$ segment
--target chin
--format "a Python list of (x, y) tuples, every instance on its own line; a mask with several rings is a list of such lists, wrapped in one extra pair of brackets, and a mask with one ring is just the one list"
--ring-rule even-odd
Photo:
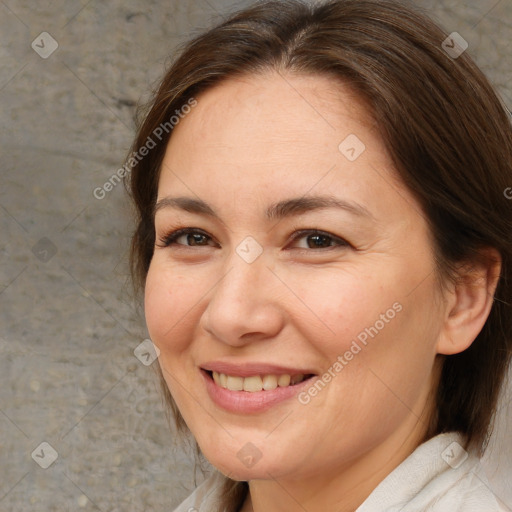
[(239, 466), (235, 467), (232, 465), (218, 465), (212, 463), (213, 466), (224, 475), (232, 480), (239, 481), (264, 480), (271, 478), (272, 472), (265, 469), (261, 467), (259, 468), (254, 467), (252, 468), (245, 468), (241, 469)]
[(214, 467), (226, 476), (233, 480), (239, 481), (260, 480), (266, 480), (280, 476), (284, 473), (287, 473), (287, 470), (280, 461), (266, 458), (249, 444), (243, 448), (234, 453), (233, 457), (226, 457), (227, 450), (222, 457), (215, 453), (213, 455), (203, 452), (210, 463)]

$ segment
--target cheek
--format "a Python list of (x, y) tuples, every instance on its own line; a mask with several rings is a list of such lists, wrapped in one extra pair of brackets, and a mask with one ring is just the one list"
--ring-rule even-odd
[[(392, 307), (397, 301), (397, 294), (388, 282), (390, 274), (374, 272), (370, 276), (358, 269), (334, 268), (330, 271), (323, 269), (315, 274), (301, 275), (289, 275), (287, 281), (292, 289), (296, 290), (300, 301), (296, 301), (294, 321), (302, 323), (302, 330), (308, 333), (307, 338), (311, 340), (318, 339), (319, 348), (332, 355), (341, 353), (348, 349), (353, 339), (368, 337), (367, 329), (371, 329), (376, 323), (379, 331), (384, 330), (396, 316), (396, 310)], [(381, 314), (387, 322), (384, 325)]]
[(166, 264), (154, 260), (151, 264), (146, 280), (144, 305), (147, 328), (152, 341), (160, 351), (158, 362), (165, 380), (173, 398), (182, 414), (186, 413), (189, 406), (188, 395), (183, 393), (181, 382), (185, 382), (193, 368), (190, 364), (190, 347), (192, 343), (195, 326), (198, 320), (194, 318), (194, 308), (201, 294), (197, 287), (197, 281), (181, 275), (173, 269), (169, 269)]
[(169, 352), (178, 353), (186, 349), (190, 341), (185, 334), (190, 327), (194, 304), (197, 303), (197, 298), (200, 294), (194, 282), (169, 270), (157, 261), (151, 264), (146, 281), (144, 306), (147, 326), (151, 339), (160, 350), (164, 358)]
[(440, 325), (439, 311), (435, 309), (434, 283), (427, 279), (419, 288), (415, 272), (408, 272), (388, 266), (384, 269), (375, 268), (370, 272), (333, 269), (333, 272), (319, 273), (311, 280), (297, 275), (295, 283), (289, 275), (290, 288), (295, 285), (303, 304), (296, 306), (294, 317), (303, 335), (314, 348), (322, 354), (326, 363), (333, 366), (341, 355), (341, 362), (336, 368), (356, 380), (370, 371), (382, 376), (385, 381), (399, 388), (407, 387), (414, 396), (414, 386), (404, 386), (404, 382), (415, 383), (420, 387), (430, 370), (435, 354), (435, 345)]

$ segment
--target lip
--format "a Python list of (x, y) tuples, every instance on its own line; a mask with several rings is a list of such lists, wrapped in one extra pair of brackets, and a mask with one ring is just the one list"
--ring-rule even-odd
[(200, 368), (211, 372), (214, 371), (228, 375), (243, 377), (248, 377), (256, 375), (279, 375), (288, 374), (292, 376), (300, 374), (307, 375), (316, 374), (316, 372), (309, 368), (294, 368), (266, 363), (241, 362), (236, 364), (219, 361), (214, 361), (199, 365)]
[[(232, 391), (217, 385), (204, 367), (199, 370), (205, 383), (206, 390), (211, 400), (219, 407), (227, 411), (240, 414), (253, 414), (262, 413), (296, 396), (301, 390), (312, 384), (310, 383), (317, 375), (313, 375), (309, 378), (297, 384), (284, 387), (278, 387), (273, 390), (264, 390), (256, 392), (238, 391)], [(278, 374), (271, 371), (256, 372), (252, 369), (246, 376), (261, 374)], [(241, 368), (237, 367), (235, 372), (231, 367), (232, 375), (245, 376), (240, 374)], [(287, 373), (289, 371), (278, 373), (280, 374)], [(301, 373), (296, 371), (294, 374)], [(264, 366), (268, 369), (268, 365)]]

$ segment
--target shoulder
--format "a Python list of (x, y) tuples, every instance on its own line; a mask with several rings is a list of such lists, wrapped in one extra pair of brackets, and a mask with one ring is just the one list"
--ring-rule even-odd
[(407, 512), (444, 512), (448, 509), (452, 512), (500, 512), (499, 506), (490, 486), (479, 458), (474, 454), (466, 452), (463, 447), (463, 438), (458, 433), (452, 432), (434, 437), (421, 445), (387, 477), (382, 481), (356, 512), (398, 511)]
[(219, 497), (223, 485), (226, 479), (222, 474), (217, 471), (215, 471), (180, 505), (172, 512), (212, 512)]

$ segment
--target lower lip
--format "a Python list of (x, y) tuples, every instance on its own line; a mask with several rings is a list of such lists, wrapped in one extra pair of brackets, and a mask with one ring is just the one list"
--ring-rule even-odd
[(232, 391), (217, 385), (206, 371), (201, 370), (208, 394), (212, 401), (218, 406), (228, 411), (243, 414), (264, 412), (282, 402), (295, 396), (305, 387), (311, 384), (312, 377), (305, 380), (298, 384), (284, 387), (278, 387), (272, 390), (265, 390), (257, 392), (237, 391)]

